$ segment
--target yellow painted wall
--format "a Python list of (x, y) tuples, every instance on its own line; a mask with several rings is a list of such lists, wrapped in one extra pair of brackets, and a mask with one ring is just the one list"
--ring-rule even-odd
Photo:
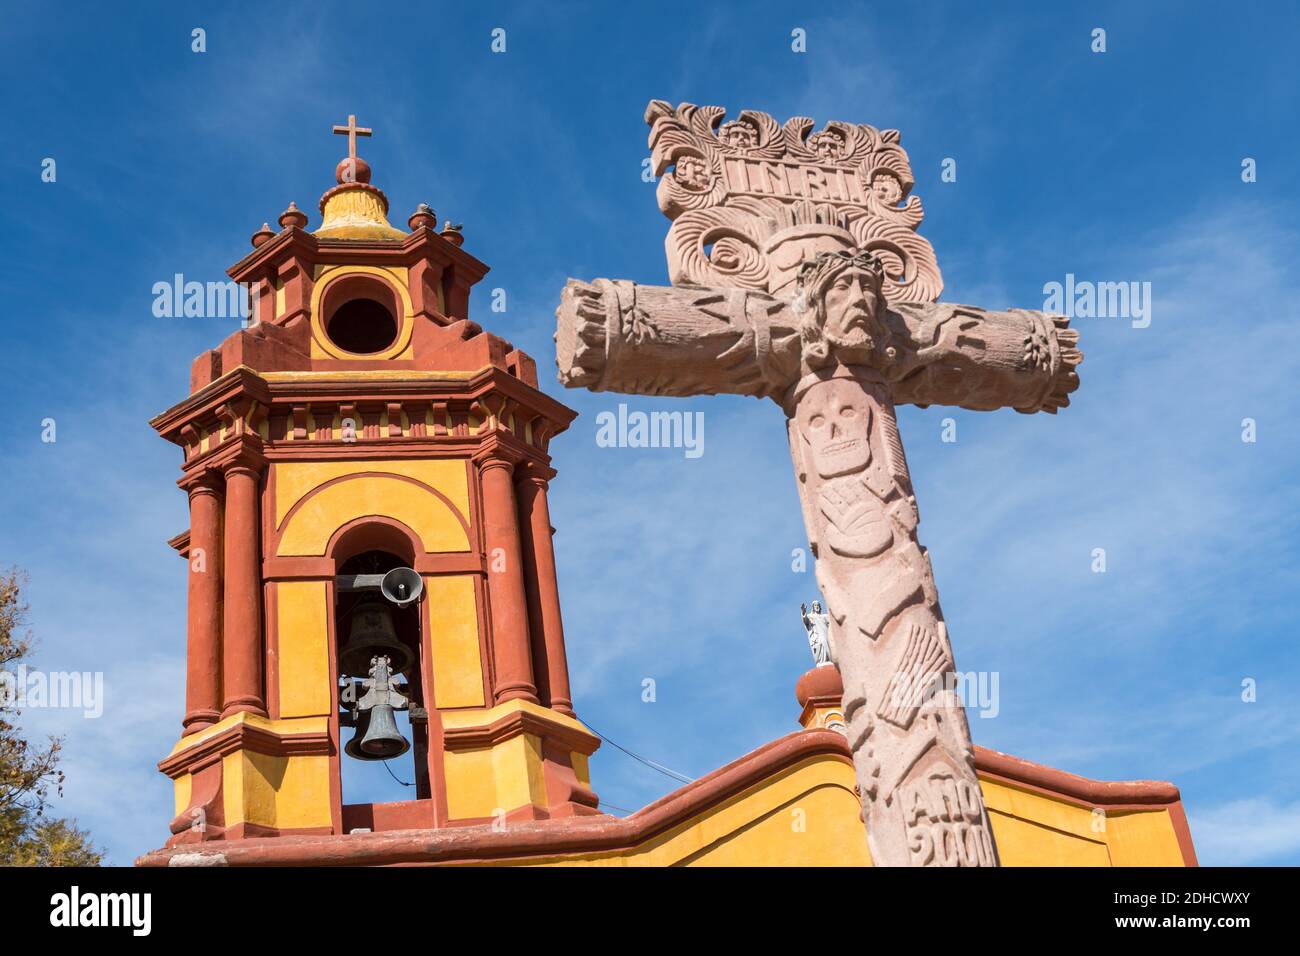
[(1112, 866), (1184, 866), (1177, 842), (1177, 836), (1168, 811), (1155, 811), (1138, 811), (1108, 814), (1106, 824)]
[(182, 774), (174, 780), (174, 816), (179, 816), (189, 806), (192, 792), (192, 774)]
[(781, 772), (633, 848), (526, 861), (533, 864), (628, 866), (869, 866), (871, 862), (859, 817), (852, 767), (840, 759), (818, 755)]
[(589, 764), (589, 756), (579, 753), (571, 753), (571, 764), (577, 780), (584, 785), (590, 787), (591, 783)]
[[(524, 732), (487, 746), (463, 749), (453, 744), (444, 753), (443, 761), (449, 816), (452, 820), (485, 818), (527, 806), (546, 807), (548, 803), (541, 738), (535, 733)], [(525, 710), (534, 720), (532, 727), (551, 725), (558, 736), (587, 751), (594, 751), (600, 742), (578, 720), (532, 702), (511, 700), (490, 708), (443, 711), (441, 715), (444, 731), (486, 730), (512, 714)], [(586, 760), (582, 753), (570, 753), (578, 774), (586, 775)], [(572, 743), (574, 736), (586, 740), (585, 745)]]
[(474, 580), (471, 575), (431, 576), (425, 578), (425, 632), (430, 637), (435, 703), (439, 709), (471, 707), (481, 707), (485, 705)]
[(504, 809), (497, 800), (495, 778), (491, 748), (480, 748), (454, 753), (449, 751), (444, 753), (444, 769), (447, 785), (448, 814), (450, 819), (472, 819), (492, 816), (497, 809)]
[[(532, 857), (510, 865), (705, 866), (870, 866), (850, 764), (835, 755), (819, 754), (781, 771), (634, 846), (594, 852)], [(980, 780), (1004, 866), (1182, 866), (1183, 860), (1169, 812), (1164, 807), (1095, 814), (1093, 809), (995, 780)], [(225, 812), (228, 826), (245, 822), (288, 829), (329, 827), (330, 759), (323, 755), (269, 756), (242, 750), (223, 758)], [(444, 753), (449, 815), (454, 819), (484, 819), (528, 805), (546, 806), (546, 792), (540, 740), (532, 733), (522, 733), (492, 746)], [(513, 701), (499, 707), (446, 713), (448, 727), (487, 726), (511, 709), (527, 709), (569, 726), (571, 719), (534, 705)], [(324, 717), (275, 721), (238, 715), (217, 727), (242, 719), (279, 734), (321, 729)], [(184, 774), (176, 779), (177, 814), (188, 805), (190, 778)], [(574, 754), (574, 767), (580, 779), (588, 779), (585, 757)], [(219, 728), (211, 728), (184, 743), (191, 747)]]
[[(410, 527), (419, 537), (427, 553), (466, 552), (470, 547), (462, 520), (469, 514), (468, 482), (465, 463), (458, 459), (379, 462), (291, 462), (274, 464), (275, 484), (275, 519), (277, 527), (284, 525), (277, 555), (323, 556), (331, 536), (342, 526), (355, 519), (370, 516), (390, 517)], [(311, 493), (324, 483), (340, 477), (346, 479)], [(303, 505), (285, 521), (290, 509), (301, 500)], [(427, 488), (435, 489), (451, 502), (450, 506)], [(408, 477), (429, 487), (425, 488), (395, 476)]]
[[(529, 865), (698, 866), (870, 866), (870, 858), (860, 820), (852, 767), (841, 759), (823, 755), (806, 760), (636, 846), (607, 851), (518, 861)], [(1106, 814), (1104, 825), (1094, 822), (1092, 810), (990, 780), (981, 781), (1004, 866), (1180, 866), (1184, 864), (1169, 814), (1164, 808)]]
[[(398, 335), (392, 344), (382, 351), (364, 356), (367, 360), (409, 359), (413, 357), (411, 342), (414, 323), (413, 308), (406, 282), (405, 269), (362, 265), (330, 265), (319, 269), (313, 289), (310, 303), (312, 338), (310, 347), (312, 359), (352, 359), (361, 357), (342, 349), (330, 340), (324, 328), (321, 304), (325, 293), (333, 282), (350, 275), (368, 275), (384, 282), (398, 297), (402, 314), (394, 317), (398, 324)], [(359, 198), (355, 196), (334, 196), (334, 202)]]
[(329, 756), (323, 755), (272, 756), (243, 750), (223, 757), (223, 784), (224, 808), (227, 826), (248, 823), (284, 828), (308, 828), (331, 826)]
[(1168, 810), (1160, 808), (1103, 813), (986, 778), (981, 783), (1003, 865), (1090, 866), (1126, 866), (1131, 865), (1176, 866), (1184, 865)]
[(282, 581), (276, 583), (279, 706), (281, 717), (286, 718), (330, 714), (333, 704), (330, 677), (328, 633), (328, 593), (325, 581)]
[(494, 746), (462, 751), (446, 751), (444, 757), (449, 817), (454, 820), (492, 817), (529, 805), (544, 807), (547, 802), (539, 739), (531, 734), (519, 734)]

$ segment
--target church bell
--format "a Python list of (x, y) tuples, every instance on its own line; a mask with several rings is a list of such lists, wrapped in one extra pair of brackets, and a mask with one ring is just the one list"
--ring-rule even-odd
[[(360, 760), (387, 760), (401, 755), (409, 749), (411, 743), (399, 732), (393, 711), (410, 707), (410, 700), (400, 691), (392, 670), (390, 659), (385, 655), (378, 655), (371, 658), (368, 670), (370, 676), (363, 682), (366, 692), (351, 709), (356, 730), (353, 739), (343, 748), (348, 755)], [(347, 687), (354, 688), (350, 680)]]
[(400, 756), (409, 749), (410, 743), (399, 731), (392, 706), (381, 704), (367, 710), (359, 711), (357, 718), (357, 728), (352, 740), (345, 745), (344, 750), (347, 755), (359, 760), (385, 760)]
[(392, 609), (387, 603), (377, 600), (366, 600), (356, 606), (352, 612), (350, 636), (340, 656), (340, 669), (342, 673), (355, 676), (367, 675), (373, 657), (381, 655), (386, 656), (392, 661), (392, 673), (402, 673), (411, 665), (413, 656), (410, 650), (397, 639), (392, 616)]

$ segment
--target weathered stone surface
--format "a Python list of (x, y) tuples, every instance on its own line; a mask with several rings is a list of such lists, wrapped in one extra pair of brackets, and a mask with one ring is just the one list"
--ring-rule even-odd
[(831, 621), (830, 649), (844, 686), (845, 715), (872, 856), (877, 866), (998, 865), (998, 855), (975, 773), (969, 729), (954, 687), (955, 664), (927, 553), (916, 538), (919, 518), (894, 411), (896, 403), (1057, 412), (1078, 385), (1077, 335), (1065, 318), (1026, 310), (995, 311), (932, 302), (943, 286), (933, 250), (915, 231), (922, 217), (908, 165), (896, 132), (834, 122), (810, 137), (812, 121), (796, 117), (780, 127), (768, 115), (746, 111), (720, 128), (722, 109), (652, 102), (646, 113), (662, 211), (674, 221), (666, 243), (673, 289), (615, 280), (568, 281), (556, 314), (559, 380), (568, 387), (675, 396), (730, 393), (772, 398), (783, 408), (806, 528)]
[[(560, 380), (565, 386), (634, 394), (681, 396), (727, 393), (774, 398), (779, 404), (798, 374), (802, 357), (801, 321), (792, 302), (749, 290), (646, 286), (623, 280), (598, 279), (591, 283), (569, 279), (557, 310), (557, 356)], [(1027, 310), (989, 311), (973, 306), (928, 302), (890, 304), (883, 316), (885, 357), (895, 351), (882, 370), (896, 404), (945, 404), (981, 411), (1009, 407), (1025, 412), (1055, 411), (1069, 404), (1069, 393), (1078, 387), (1077, 333), (1065, 319)]]

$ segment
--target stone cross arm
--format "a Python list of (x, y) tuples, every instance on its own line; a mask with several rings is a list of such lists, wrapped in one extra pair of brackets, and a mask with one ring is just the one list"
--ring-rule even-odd
[[(750, 289), (646, 286), (623, 280), (598, 279), (591, 283), (570, 279), (557, 310), (556, 346), (560, 381), (567, 386), (625, 393), (679, 396), (725, 393), (770, 397), (780, 403), (801, 374), (801, 357), (814, 331), (812, 312), (799, 310), (798, 303)], [(1068, 328), (1068, 318), (1029, 310), (992, 311), (959, 304), (891, 302), (883, 312), (875, 365), (881, 368), (895, 404), (941, 404), (982, 411), (1008, 407), (1027, 413), (1063, 408), (1080, 381), (1075, 369), (1082, 359), (1076, 330)]]

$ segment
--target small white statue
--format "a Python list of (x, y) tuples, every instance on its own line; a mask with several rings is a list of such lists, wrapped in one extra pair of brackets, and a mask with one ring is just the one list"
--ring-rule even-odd
[(813, 601), (811, 613), (806, 604), (801, 604), (801, 615), (812, 655), (817, 666), (832, 665), (829, 629), (829, 615), (823, 611), (819, 601)]

